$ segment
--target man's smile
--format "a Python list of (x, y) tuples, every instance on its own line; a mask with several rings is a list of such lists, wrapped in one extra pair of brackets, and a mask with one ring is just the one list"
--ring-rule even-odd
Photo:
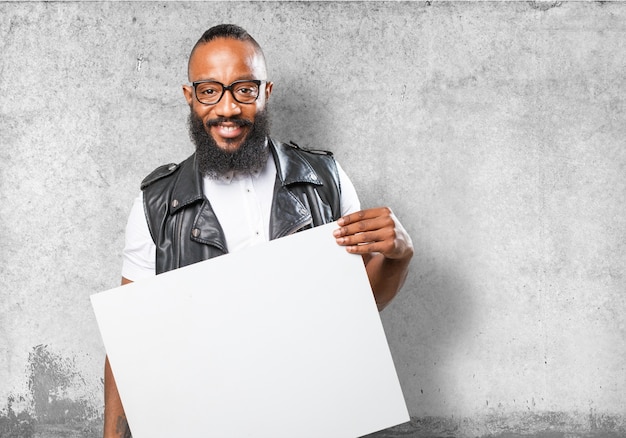
[(251, 121), (243, 119), (225, 118), (210, 119), (206, 123), (209, 132), (216, 140), (219, 138), (231, 140), (238, 138), (246, 134), (248, 130), (253, 124)]
[(233, 139), (231, 138), (236, 138), (243, 134), (245, 128), (240, 125), (228, 124), (223, 124), (213, 125), (211, 129), (214, 135), (215, 136), (219, 137)]

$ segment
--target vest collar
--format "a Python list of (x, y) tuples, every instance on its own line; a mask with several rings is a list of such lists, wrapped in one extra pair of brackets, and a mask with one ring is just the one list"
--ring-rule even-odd
[(300, 149), (295, 145), (289, 145), (269, 139), (269, 145), (275, 161), (277, 170), (277, 174), (283, 186), (288, 186), (297, 183), (305, 183), (317, 185), (322, 185), (321, 180), (312, 166), (295, 151)]

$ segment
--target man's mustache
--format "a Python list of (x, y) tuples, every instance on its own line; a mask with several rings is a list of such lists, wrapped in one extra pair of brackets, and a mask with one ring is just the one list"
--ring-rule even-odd
[(205, 124), (209, 128), (213, 126), (216, 126), (223, 123), (230, 123), (238, 126), (239, 127), (252, 126), (253, 122), (249, 120), (241, 118), (232, 118), (220, 117), (208, 120), (207, 120)]

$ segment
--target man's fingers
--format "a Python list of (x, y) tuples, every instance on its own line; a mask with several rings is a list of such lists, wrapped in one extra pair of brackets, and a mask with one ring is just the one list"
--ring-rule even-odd
[(378, 230), (345, 235), (337, 238), (337, 243), (344, 246), (365, 244), (378, 242), (382, 242), (388, 240), (395, 241), (396, 235), (394, 228), (383, 228)]
[(340, 227), (333, 232), (338, 244), (345, 247), (348, 252), (358, 254), (381, 253), (387, 258), (402, 258), (411, 247), (410, 239), (398, 221), (389, 207), (381, 207), (357, 212), (341, 217), (337, 222)]
[(376, 242), (370, 242), (362, 244), (346, 246), (346, 250), (350, 253), (357, 254), (364, 254), (375, 253), (388, 254), (393, 252), (394, 244), (392, 241), (378, 241)]
[(359, 211), (342, 217), (337, 221), (339, 226), (344, 226), (361, 221), (378, 217), (390, 217), (392, 213), (391, 209), (387, 207), (378, 207), (380, 208), (375, 208), (364, 210)]
[(375, 217), (368, 219), (364, 219), (357, 222), (353, 222), (342, 226), (333, 232), (335, 237), (349, 236), (372, 231), (377, 231), (387, 227), (392, 228), (396, 225), (391, 217)]

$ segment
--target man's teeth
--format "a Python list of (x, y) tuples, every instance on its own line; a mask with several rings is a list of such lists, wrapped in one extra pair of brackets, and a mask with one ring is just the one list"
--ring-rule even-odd
[(222, 124), (221, 128), (227, 131), (233, 131), (239, 128), (237, 127), (239, 126), (223, 126)]

